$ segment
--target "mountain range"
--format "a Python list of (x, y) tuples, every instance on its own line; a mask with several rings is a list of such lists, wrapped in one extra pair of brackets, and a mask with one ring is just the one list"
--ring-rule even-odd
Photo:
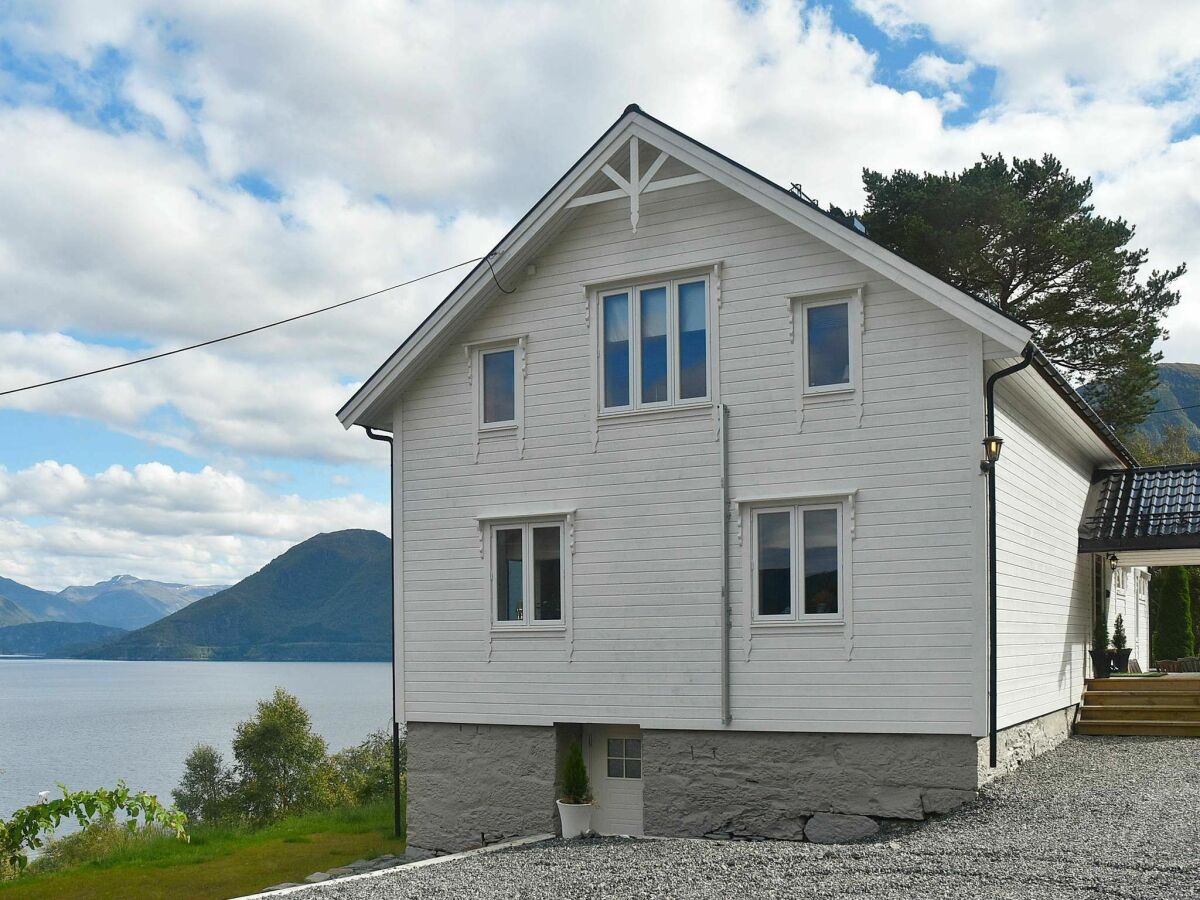
[(1196, 451), (1200, 451), (1200, 365), (1185, 363), (1163, 363), (1158, 366), (1159, 383), (1154, 393), (1157, 409), (1136, 429), (1155, 443), (1165, 438), (1167, 427), (1174, 425), (1184, 426), (1190, 447)]
[(197, 600), (223, 590), (223, 585), (196, 586), (139, 579), (129, 575), (121, 575), (90, 586), (72, 586), (57, 592), (40, 591), (6, 578), (0, 578), (0, 626), (36, 621), (87, 622), (128, 630), (141, 627), (183, 608)]
[(391, 658), (391, 541), (376, 531), (347, 530), (317, 535), (297, 545), (234, 586), (198, 600), (156, 622), (73, 655), (93, 659), (330, 660), (387, 660)]

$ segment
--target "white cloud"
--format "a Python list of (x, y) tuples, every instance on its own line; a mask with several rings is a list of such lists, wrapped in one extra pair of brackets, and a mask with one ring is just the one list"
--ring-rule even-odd
[(975, 64), (969, 61), (954, 63), (937, 54), (923, 53), (915, 59), (905, 72), (915, 81), (941, 89), (959, 85), (966, 81), (975, 69)]
[[(1188, 258), (1200, 230), (1199, 143), (1177, 137), (1199, 113), (1200, 7), (1180, 5), (1152, 13), (1123, 2), (1000, 0), (949, 5), (931, 0), (855, 0), (881, 26), (898, 35), (920, 31), (938, 45), (912, 63), (908, 77), (938, 90), (936, 98), (880, 83), (876, 57), (818, 6), (768, 0), (751, 13), (726, 0), (695, 0), (683, 16), (675, 4), (581, 3), (329, 4), (291, 0), (182, 2), (62, 0), (19, 4), (0, 29), (12, 52), (59, 54), (83, 72), (114, 46), (126, 60), (123, 94), (162, 134), (102, 130), (33, 104), (0, 107), (0, 388), (124, 360), (131, 354), (87, 336), (134, 336), (156, 351), (300, 312), (477, 255), (488, 248), (631, 101), (780, 182), (798, 181), (825, 203), (861, 204), (861, 168), (945, 170), (969, 165), (982, 152), (1059, 156), (1077, 174), (1094, 176), (1099, 211), (1131, 219), (1160, 267)], [(342, 431), (332, 416), (352, 388), (391, 352), (459, 277), (458, 272), (348, 309), (185, 356), (0, 401), (5, 406), (93, 418), (154, 443), (175, 447), (238, 472), (255, 471), (262, 455), (333, 461), (383, 460), (379, 447)], [(1187, 276), (1185, 305), (1171, 320), (1170, 358), (1200, 357), (1200, 273)], [(980, 68), (995, 71), (991, 105), (967, 125), (947, 126), (944, 114), (963, 107), (965, 78)], [(281, 190), (276, 203), (233, 187), (235, 175), (259, 171)], [(7, 77), (0, 90), (29, 91)]]
[[(93, 583), (120, 571), (167, 581), (232, 582), (248, 575), (291, 546), (318, 533), (351, 528), (372, 528), (388, 533), (388, 507), (355, 494), (321, 501), (268, 493), (236, 474), (206, 467), (196, 473), (178, 471), (158, 462), (127, 468), (115, 465), (92, 475), (52, 460), (16, 472), (0, 468), (0, 573), (33, 586), (56, 590), (68, 584)], [(40, 521), (36, 526), (27, 523), (32, 516)]]

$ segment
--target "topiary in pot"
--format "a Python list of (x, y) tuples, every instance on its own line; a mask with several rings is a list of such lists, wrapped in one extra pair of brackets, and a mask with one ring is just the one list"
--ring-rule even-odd
[(589, 781), (581, 747), (578, 742), (573, 742), (567, 750), (560, 776), (559, 798), (557, 802), (562, 826), (562, 837), (567, 838), (575, 838), (590, 830), (592, 799)]
[(1119, 614), (1115, 620), (1112, 641), (1113, 650), (1109, 651), (1111, 666), (1116, 672), (1128, 672), (1129, 659), (1132, 651), (1128, 647), (1126, 634), (1123, 621), (1123, 616)]

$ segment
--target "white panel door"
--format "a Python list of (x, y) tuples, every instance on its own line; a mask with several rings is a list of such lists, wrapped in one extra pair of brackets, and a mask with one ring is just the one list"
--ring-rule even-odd
[(592, 827), (599, 834), (641, 836), (643, 832), (643, 807), (641, 733), (637, 726), (618, 726), (597, 725), (584, 727), (587, 744), (587, 764), (594, 800)]

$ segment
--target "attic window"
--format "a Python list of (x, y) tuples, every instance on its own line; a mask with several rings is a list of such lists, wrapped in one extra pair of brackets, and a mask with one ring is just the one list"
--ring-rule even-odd
[(613, 413), (702, 404), (709, 400), (710, 371), (709, 282), (706, 276), (644, 282), (601, 292), (597, 304), (601, 323), (599, 357), (602, 411)]

